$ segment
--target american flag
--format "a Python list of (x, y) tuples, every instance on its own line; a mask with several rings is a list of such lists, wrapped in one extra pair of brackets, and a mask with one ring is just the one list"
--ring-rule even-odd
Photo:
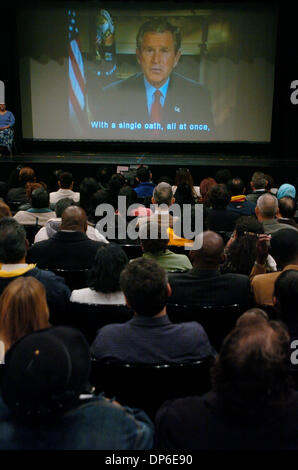
[(86, 121), (86, 95), (85, 88), (86, 82), (84, 70), (84, 65), (81, 50), (79, 36), (79, 30), (77, 24), (76, 12), (72, 10), (68, 10), (68, 28), (69, 50), (69, 112), (71, 121), (78, 133), (81, 129)]

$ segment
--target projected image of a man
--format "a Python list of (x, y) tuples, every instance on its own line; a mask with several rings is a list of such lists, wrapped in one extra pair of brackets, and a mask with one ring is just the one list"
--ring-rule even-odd
[[(149, 20), (140, 26), (136, 39), (136, 58), (141, 70), (128, 78), (111, 84), (105, 87), (101, 96), (101, 108), (105, 110), (103, 117), (107, 120), (128, 123), (142, 123), (141, 130), (152, 129), (152, 123), (158, 123), (158, 128), (168, 139), (169, 130), (173, 139), (176, 134), (183, 130), (183, 137), (190, 133), (193, 138), (210, 138), (210, 132), (214, 133), (214, 128), (211, 102), (209, 92), (205, 86), (174, 71), (181, 57), (181, 33), (179, 28), (173, 25), (165, 18), (160, 18)], [(195, 133), (190, 130), (195, 126), (202, 131)]]

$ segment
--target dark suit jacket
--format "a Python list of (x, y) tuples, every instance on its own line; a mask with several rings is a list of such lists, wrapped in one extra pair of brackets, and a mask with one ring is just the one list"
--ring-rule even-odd
[(239, 304), (243, 309), (243, 311), (251, 306), (250, 282), (248, 276), (240, 274), (231, 274), (233, 273), (222, 274), (216, 270), (191, 269), (185, 273), (175, 273), (169, 274), (169, 282), (172, 288), (172, 294), (168, 299), (169, 303), (196, 305), (210, 305), (214, 306), (219, 305), (226, 305)]
[(89, 268), (93, 263), (94, 258), (98, 248), (104, 243), (91, 240), (87, 237), (85, 233), (79, 232), (70, 232), (58, 231), (52, 238), (34, 244), (28, 251), (26, 259), (28, 263), (37, 263), (38, 267), (49, 268), (76, 269), (85, 268)]
[[(164, 137), (168, 140), (179, 136), (179, 141), (186, 137), (196, 140), (215, 138), (215, 131), (209, 93), (206, 87), (177, 73), (173, 72), (171, 75), (166, 97), (165, 104), (163, 108), (163, 123), (164, 131), (159, 139)], [(144, 130), (144, 123), (150, 123), (150, 119), (147, 108), (147, 101), (143, 73), (138, 73), (127, 79), (112, 84), (104, 88), (103, 93), (93, 100), (93, 96), (89, 101), (90, 106), (93, 119), (119, 123), (124, 122), (138, 122), (142, 124), (142, 129), (133, 131), (129, 130), (124, 131), (119, 129), (117, 123), (117, 129), (113, 129), (110, 134), (110, 129), (105, 130), (105, 135), (110, 136), (115, 136), (115, 131), (120, 135), (132, 137), (136, 136), (152, 140), (152, 133)], [(189, 124), (206, 124), (211, 131), (189, 131)], [(176, 130), (166, 130), (167, 124), (176, 123)], [(178, 131), (179, 124), (186, 125), (186, 130), (182, 130)]]

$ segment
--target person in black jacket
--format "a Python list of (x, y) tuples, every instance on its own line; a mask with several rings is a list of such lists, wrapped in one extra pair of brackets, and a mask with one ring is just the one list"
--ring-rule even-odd
[(87, 226), (87, 217), (86, 213), (82, 208), (75, 206), (70, 206), (62, 213), (60, 230), (51, 238), (34, 244), (29, 250), (27, 256), (28, 262), (36, 263), (40, 267), (56, 269), (82, 269), (91, 267), (93, 263), (97, 250), (103, 243), (89, 239), (86, 234)]

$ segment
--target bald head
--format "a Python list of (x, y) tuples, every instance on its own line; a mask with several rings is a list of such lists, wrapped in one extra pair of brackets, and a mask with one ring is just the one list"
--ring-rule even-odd
[(63, 211), (62, 216), (62, 220), (60, 230), (70, 230), (75, 231), (86, 232), (87, 226), (87, 217), (86, 213), (82, 208), (75, 206), (69, 206)]
[(217, 269), (224, 259), (224, 242), (221, 236), (214, 232), (210, 231), (207, 231), (197, 236), (203, 238), (201, 248), (197, 250), (192, 250), (190, 256), (194, 267), (209, 269)]

